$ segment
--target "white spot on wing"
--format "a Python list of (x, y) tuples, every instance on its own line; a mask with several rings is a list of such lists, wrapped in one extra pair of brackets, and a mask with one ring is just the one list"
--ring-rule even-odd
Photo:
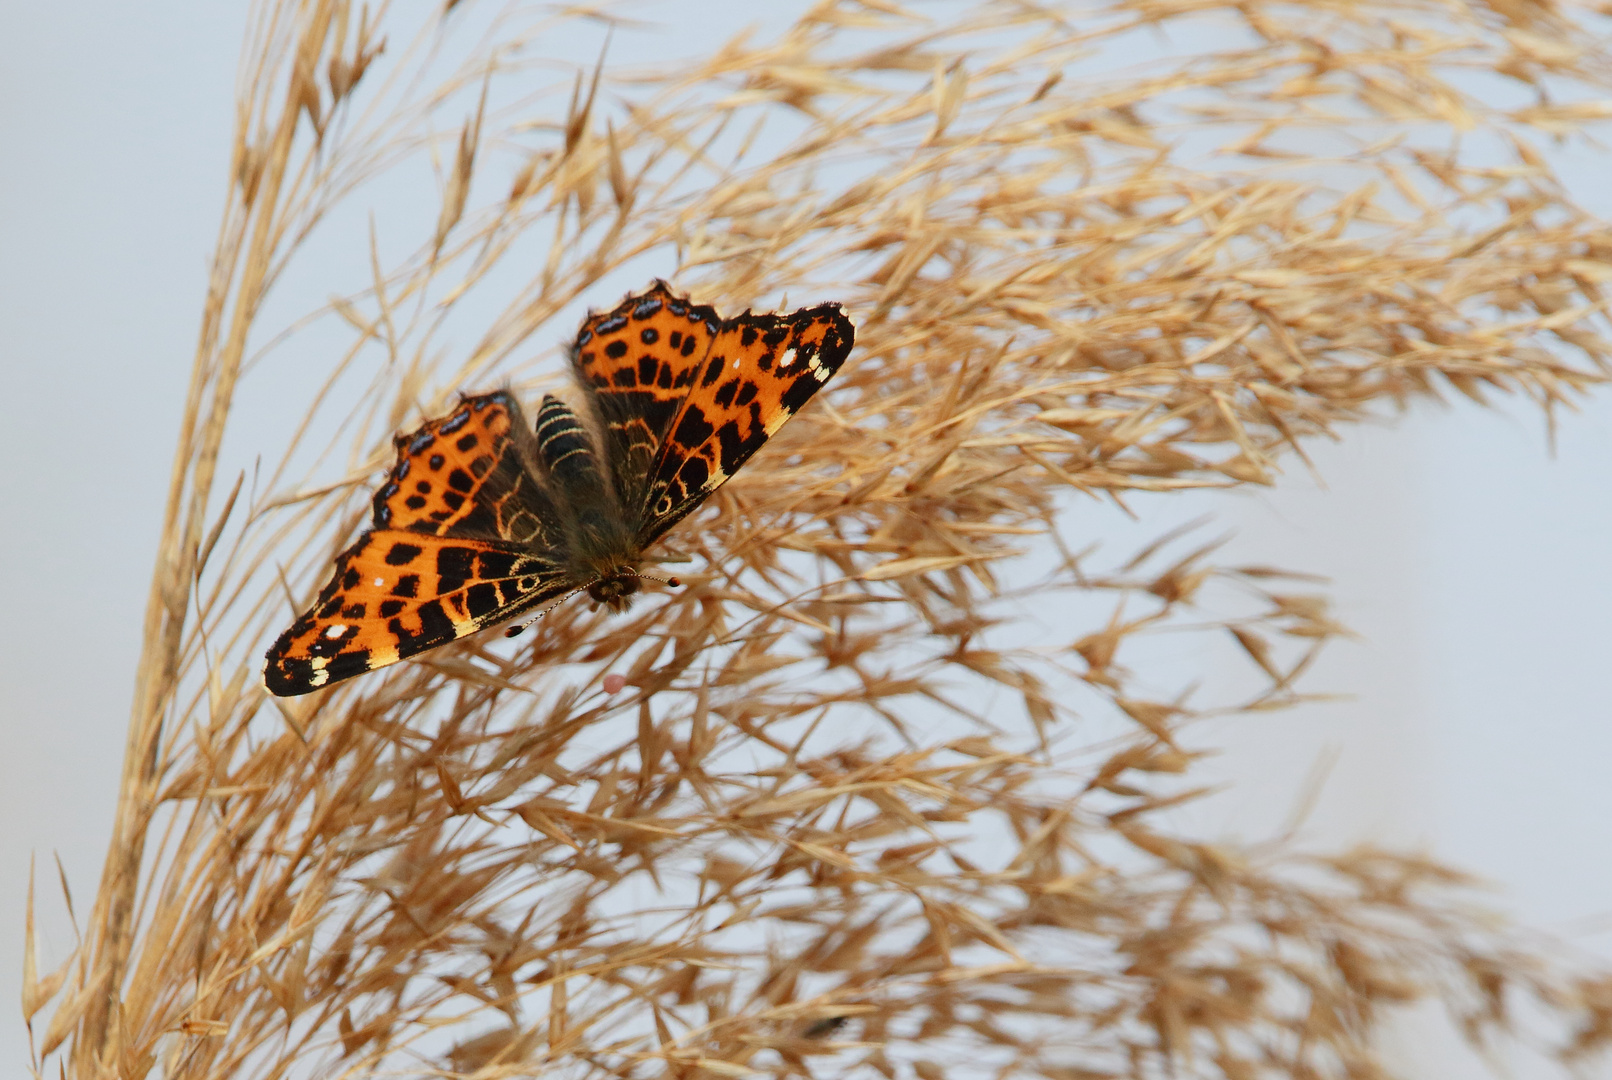
[(340, 638), (347, 631), (348, 627), (341, 624), (333, 624), (326, 630), (324, 637), (332, 639)]
[(798, 348), (792, 346), (783, 353), (778, 365), (780, 369), (786, 368), (792, 365), (798, 357)]
[(385, 578), (377, 578), (373, 579), (373, 586), (378, 588), (383, 587), (385, 583)]

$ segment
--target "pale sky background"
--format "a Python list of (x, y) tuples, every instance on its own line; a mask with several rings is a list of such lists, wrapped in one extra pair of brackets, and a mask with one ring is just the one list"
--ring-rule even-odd
[[(232, 90), (245, 6), (217, 0), (29, 5), (13, 0), (0, 9), (0, 396), (13, 431), (0, 497), (8, 512), (0, 536), (0, 732), (0, 1004), (0, 1072), (21, 1069), (27, 1046), (17, 1007), (28, 858), (39, 861), (43, 962), (52, 966), (71, 947), (51, 859), (59, 854), (81, 911), (91, 904), (111, 819), (141, 621), (228, 158)], [(1217, 774), (1237, 784), (1200, 811), (1207, 834), (1258, 839), (1279, 831), (1318, 755), (1338, 758), (1304, 834), (1320, 845), (1372, 840), (1423, 848), (1495, 882), (1494, 905), (1541, 929), (1612, 956), (1612, 785), (1605, 780), (1612, 744), (1607, 674), (1612, 653), (1612, 500), (1608, 497), (1612, 420), (1605, 394), (1563, 419), (1554, 459), (1539, 415), (1518, 401), (1501, 410), (1424, 406), (1388, 425), (1347, 429), (1342, 445), (1314, 447), (1325, 490), (1294, 463), (1275, 490), (1199, 498), (1235, 536), (1234, 561), (1272, 563), (1331, 576), (1340, 615), (1363, 639), (1335, 647), (1306, 686), (1354, 698), (1229, 726)], [(1470, 1076), (1470, 1066), (1415, 1020), (1400, 1026), (1406, 1075)], [(1605, 156), (1559, 159), (1585, 201), (1612, 215)], [(1521, 1060), (1512, 1075), (1537, 1074)]]

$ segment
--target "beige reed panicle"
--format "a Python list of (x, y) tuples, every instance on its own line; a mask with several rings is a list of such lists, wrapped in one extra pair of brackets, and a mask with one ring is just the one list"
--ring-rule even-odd
[[(1428, 395), (1526, 395), (1548, 413), (1603, 379), (1612, 232), (1570, 202), (1543, 151), (1605, 117), (1612, 81), (1591, 5), (1533, 0), (1105, 0), (922, 5), (822, 0), (779, 31), (711, 27), (695, 54), (631, 61), (653, 13), (633, 7), (257, 0), (242, 55), (229, 188), (179, 437), (104, 876), (69, 956), (38, 956), (30, 921), (23, 1005), (40, 1078), (591, 1077), (1360, 1077), (1384, 1075), (1379, 1022), (1401, 1003), (1434, 998), (1480, 1046), (1513, 1037), (1518, 1012), (1551, 1016), (1541, 1051), (1571, 1065), (1612, 1038), (1612, 972), (1577, 967), (1470, 907), (1460, 876), (1426, 860), (1372, 849), (1317, 856), (1285, 838), (1245, 849), (1201, 841), (1165, 812), (1196, 797), (1205, 716), (1275, 709), (1303, 699), (1303, 670), (1340, 627), (1306, 578), (1222, 563), (1215, 544), (1189, 531), (1131, 550), (1104, 537), (1128, 508), (1168, 506), (1181, 490), (1267, 484), (1317, 437), (1370, 438), (1352, 423)], [(605, 307), (659, 275), (724, 311), (838, 300), (857, 323), (857, 350), (831, 385), (655, 554), (686, 583), (616, 616), (567, 602), (518, 641), (476, 637), (301, 700), (271, 700), (258, 681), (263, 652), (360, 526), (395, 433), (450, 408), (457, 392), (564, 386), (560, 350), (586, 306)], [(1211, 693), (1146, 645), (1161, 632), (1191, 635), (1230, 677)], [(243, 414), (284, 430), (283, 445), (237, 445)]]

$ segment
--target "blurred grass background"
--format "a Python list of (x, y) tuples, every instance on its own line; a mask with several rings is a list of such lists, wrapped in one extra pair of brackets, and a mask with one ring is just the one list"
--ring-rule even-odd
[[(1329, 489), (1321, 494), (1295, 461), (1275, 490), (1230, 498), (1193, 493), (1159, 514), (1187, 519), (1208, 508), (1238, 529), (1231, 561), (1272, 563), (1331, 576), (1341, 616), (1365, 640), (1334, 645), (1306, 688), (1355, 694), (1353, 701), (1306, 705), (1300, 713), (1225, 722), (1226, 758), (1210, 766), (1240, 786), (1192, 810), (1209, 830), (1259, 839), (1280, 828), (1320, 752), (1333, 745), (1338, 759), (1306, 830), (1317, 843), (1372, 838), (1418, 844), (1504, 884), (1495, 902), (1546, 928), (1596, 944), (1597, 916), (1612, 906), (1612, 883), (1601, 866), (1611, 799), (1598, 781), (1603, 714), (1593, 662), (1606, 653), (1609, 583), (1598, 543), (1608, 516), (1601, 480), (1612, 434), (1596, 412), (1562, 418), (1560, 461), (1549, 460), (1537, 414), (1521, 406), (1499, 414), (1459, 401), (1447, 410), (1421, 405), (1393, 425), (1346, 428), (1344, 446), (1312, 450)], [(25, 508), (4, 532), (7, 594), (19, 616), (3, 627), (4, 722), (13, 739), (4, 798), (7, 925), (20, 928), (27, 855), (38, 854), (42, 882), (54, 883), (48, 853), (59, 850), (82, 909), (93, 893), (111, 810), (140, 618), (205, 266), (220, 204), (241, 13), (199, 4), (23, 12), (0, 46), (0, 120), (5, 136), (0, 366), (27, 467), (5, 470), (6, 504)], [(1600, 154), (1578, 143), (1558, 149), (1552, 161), (1586, 204), (1604, 215)], [(263, 385), (241, 411), (251, 445), (254, 417), (301, 407), (298, 388)], [(51, 901), (40, 910), (47, 967), (65, 957), (73, 935)], [(26, 1056), (25, 1034), (15, 1022), (0, 1032), (10, 1061)], [(628, 63), (645, 44), (624, 33), (612, 47), (612, 63)], [(11, 971), (20, 971), (20, 931), (2, 942)], [(324, 298), (289, 295), (287, 311)], [(1111, 512), (1102, 527), (1129, 529)], [(756, 14), (733, 4), (735, 22)]]

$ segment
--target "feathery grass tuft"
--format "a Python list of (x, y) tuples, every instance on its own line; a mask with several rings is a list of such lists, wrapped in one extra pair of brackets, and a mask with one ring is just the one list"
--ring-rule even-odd
[[(43, 976), (30, 939), (23, 999), (39, 1075), (141, 1078), (843, 1075), (1334, 1077), (1381, 1075), (1376, 1023), (1401, 1002), (1442, 999), (1476, 1042), (1509, 1037), (1523, 997), (1568, 1032), (1544, 1050), (1572, 1063), (1612, 1040), (1612, 972), (1575, 973), (1468, 908), (1459, 876), (1426, 860), (1367, 849), (1319, 859), (1280, 843), (1238, 851), (1182, 835), (1163, 812), (1194, 797), (1195, 717), (1291, 705), (1314, 653), (1342, 630), (1300, 578), (1217, 563), (1214, 546), (1180, 535), (1115, 555), (1098, 545), (1109, 510), (1143, 494), (1266, 483), (1312, 439), (1423, 394), (1525, 394), (1549, 412), (1603, 379), (1610, 232), (1571, 204), (1537, 147), (1605, 117), (1609, 72), (1581, 7), (1518, 2), (1170, 0), (924, 6), (823, 0), (775, 38), (741, 34), (659, 69), (568, 56), (606, 14), (449, 3), (429, 11), (328, 0), (259, 0), (243, 54), (232, 178), (180, 436), (105, 876), (77, 952)], [(483, 635), (301, 700), (271, 700), (258, 681), (263, 649), (311, 595), (363, 519), (393, 434), (448, 408), (458, 391), (564, 385), (559, 350), (583, 310), (674, 273), (677, 286), (724, 311), (840, 300), (858, 325), (858, 346), (837, 380), (657, 552), (686, 584), (614, 618), (571, 601), (516, 642)], [(433, 212), (339, 249), (367, 274), (317, 311), (282, 319), (270, 295), (314, 273), (313, 245), (387, 188), (427, 179), (439, 194)], [(1239, 648), (1252, 692), (1211, 700), (1137, 642), (1170, 628)], [(252, 475), (221, 472), (231, 420), (302, 386), (307, 397)]]

